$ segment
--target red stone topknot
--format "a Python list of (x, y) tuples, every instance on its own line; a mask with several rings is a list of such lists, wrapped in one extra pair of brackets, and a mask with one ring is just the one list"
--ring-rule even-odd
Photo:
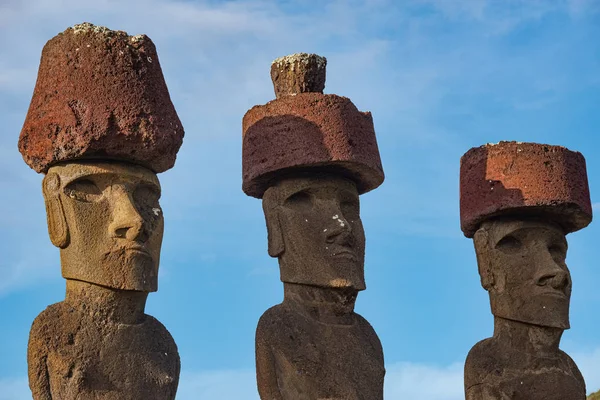
[(129, 36), (126, 32), (113, 30), (88, 23), (83, 23), (69, 28), (48, 41), (43, 49), (36, 84), (30, 106), (19, 139), (19, 149), (26, 163), (35, 171), (45, 173), (50, 166), (60, 162), (90, 159), (115, 159), (142, 165), (157, 173), (165, 171), (173, 166), (184, 135), (184, 131), (168, 93), (154, 44), (146, 35)]
[(592, 212), (585, 160), (581, 153), (569, 150), (564, 147), (533, 143), (501, 142), (497, 144), (489, 144), (471, 149), (462, 156), (460, 168), (460, 208), (461, 228), (466, 237), (472, 238), (482, 222), (487, 219), (499, 216), (511, 215), (518, 216), (538, 216), (553, 220), (561, 226), (566, 234), (581, 229), (588, 225), (592, 219)]
[(361, 194), (376, 188), (383, 182), (384, 178), (371, 112), (359, 112), (350, 99), (332, 94), (324, 94), (326, 59), (314, 54), (299, 53), (277, 59), (272, 63), (271, 74), (277, 99), (263, 105), (255, 106), (246, 113), (242, 121), (243, 139), (242, 161), (243, 175), (242, 189), (247, 195), (260, 198), (273, 181), (287, 172), (308, 168), (319, 168), (337, 172), (353, 180)]

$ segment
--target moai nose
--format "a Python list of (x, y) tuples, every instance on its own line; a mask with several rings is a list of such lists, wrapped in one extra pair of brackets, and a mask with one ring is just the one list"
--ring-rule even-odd
[(547, 272), (540, 275), (536, 281), (537, 286), (550, 286), (555, 289), (563, 291), (566, 289), (569, 284), (568, 274), (564, 270), (560, 270), (553, 272)]
[(133, 241), (138, 241), (145, 242), (148, 236), (144, 228), (144, 221), (141, 215), (137, 209), (129, 193), (125, 190), (118, 190), (115, 195), (113, 209), (113, 219), (109, 227), (109, 231), (113, 237), (127, 239)]
[(536, 279), (536, 285), (541, 286), (549, 286), (553, 288), (564, 292), (570, 282), (569, 275), (565, 269), (558, 265), (549, 254), (545, 259), (540, 261), (541, 263)]
[(351, 236), (352, 229), (351, 225), (341, 211), (340, 207), (334, 207), (332, 213), (331, 220), (327, 229), (326, 234), (326, 241), (329, 243), (337, 242), (339, 244), (346, 245), (350, 245), (352, 241), (352, 234)]

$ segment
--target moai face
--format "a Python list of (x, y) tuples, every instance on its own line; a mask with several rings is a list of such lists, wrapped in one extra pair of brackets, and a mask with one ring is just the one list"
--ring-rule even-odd
[(565, 329), (569, 329), (569, 307), (571, 291), (571, 277), (565, 262), (567, 250), (567, 242), (564, 233), (560, 227), (554, 223), (538, 220), (500, 219), (484, 223), (474, 236), (474, 242), (482, 285), (489, 292), (492, 312), (495, 316), (537, 325)]
[(268, 189), (263, 198), (263, 207), (267, 223), (269, 246), (269, 255), (279, 258), (282, 282), (312, 285), (325, 287), (353, 289), (357, 291), (365, 289), (364, 272), (365, 237), (359, 210), (359, 196), (354, 182), (339, 176), (323, 174), (311, 177), (298, 177), (282, 179), (278, 184)]
[(43, 181), (43, 190), (46, 206), (49, 231), (52, 242), (61, 249), (61, 260), (63, 277), (92, 283), (116, 289), (151, 292), (157, 290), (158, 269), (164, 225), (164, 221), (159, 202), (161, 190), (157, 175), (150, 170), (136, 165), (118, 162), (73, 162), (51, 167)]

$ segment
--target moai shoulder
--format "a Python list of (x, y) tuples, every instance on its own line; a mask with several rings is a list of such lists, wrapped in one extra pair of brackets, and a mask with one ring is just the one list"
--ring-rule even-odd
[[(570, 399), (581, 399), (585, 392), (585, 381), (576, 364), (568, 354), (560, 350), (544, 365), (544, 359), (532, 359), (529, 354), (520, 352), (492, 338), (487, 338), (476, 344), (469, 352), (465, 362), (464, 375), (464, 381), (466, 400), (499, 399), (509, 398), (522, 399), (547, 399), (551, 400)], [(543, 369), (544, 373), (539, 372)]]
[(183, 136), (183, 129), (168, 94), (153, 43), (146, 35), (129, 36), (125, 33), (85, 23), (68, 29), (49, 41), (44, 48), (32, 101), (19, 140), (19, 147), (24, 159), (32, 169), (45, 174), (42, 185), (50, 240), (60, 251), (62, 276), (67, 280), (65, 300), (50, 306), (33, 321), (28, 348), (29, 383), (34, 400), (57, 399), (98, 399), (111, 400), (174, 399), (180, 372), (180, 361), (176, 344), (167, 329), (157, 320), (144, 312), (147, 296), (158, 289), (158, 272), (164, 220), (159, 201), (161, 192), (160, 183), (156, 174), (172, 167)]
[(315, 55), (297, 54), (274, 60), (271, 71), (277, 99), (248, 111), (243, 120), (243, 189), (248, 195), (262, 199), (268, 234), (268, 249), (270, 256), (278, 258), (284, 290), (284, 301), (266, 311), (259, 321), (256, 334), (256, 360), (258, 389), (262, 399), (300, 400), (317, 399), (375, 400), (383, 398), (383, 378), (385, 373), (382, 346), (373, 328), (364, 318), (353, 311), (358, 292), (365, 289), (364, 272), (365, 237), (360, 216), (359, 195), (380, 186), (384, 178), (370, 113), (359, 112), (349, 99), (322, 93), (325, 81), (325, 59)]
[(499, 399), (558, 400), (585, 400), (585, 383), (579, 370), (571, 358), (559, 348), (562, 332), (569, 327), (569, 307), (572, 285), (570, 273), (566, 263), (567, 243), (566, 234), (586, 227), (592, 219), (592, 213), (584, 157), (563, 147), (531, 143), (501, 142), (495, 145), (487, 145), (472, 149), (461, 158), (461, 226), (466, 237), (473, 238), (482, 287), (488, 291), (494, 322), (494, 335), (476, 344), (470, 351), (465, 364), (465, 392), (468, 400)]

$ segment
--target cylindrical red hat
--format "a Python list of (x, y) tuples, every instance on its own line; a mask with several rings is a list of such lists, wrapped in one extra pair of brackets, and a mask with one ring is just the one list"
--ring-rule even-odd
[(568, 150), (564, 147), (533, 143), (501, 142), (471, 149), (462, 156), (460, 170), (460, 206), (461, 228), (466, 237), (471, 238), (484, 220), (494, 217), (507, 215), (540, 216), (550, 218), (561, 225), (566, 233), (574, 232), (587, 226), (592, 221), (592, 211), (584, 156), (580, 153)]
[(319, 167), (338, 172), (354, 180), (360, 195), (377, 187), (383, 182), (384, 177), (371, 114), (367, 112), (360, 112), (348, 98), (322, 92), (324, 86), (326, 60), (322, 57), (300, 53), (274, 60), (271, 71), (277, 99), (263, 105), (253, 107), (244, 115), (242, 124), (243, 136), (243, 191), (248, 195), (260, 198), (277, 177), (283, 173), (299, 169)]
[(34, 93), (19, 140), (19, 149), (26, 163), (37, 172), (46, 172), (50, 166), (58, 162), (87, 159), (117, 159), (139, 164), (159, 173), (173, 166), (184, 135), (184, 131), (170, 98), (154, 45), (146, 35), (128, 36), (126, 32), (114, 31), (87, 23), (82, 23), (66, 30), (47, 42), (43, 49)]

